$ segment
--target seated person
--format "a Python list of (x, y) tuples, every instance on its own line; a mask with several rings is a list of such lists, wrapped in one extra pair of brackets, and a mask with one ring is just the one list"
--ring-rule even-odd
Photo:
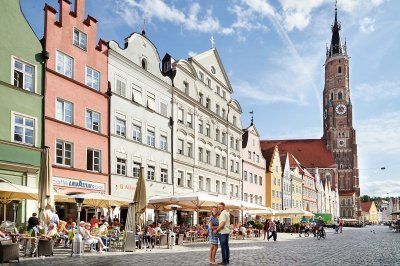
[(46, 235), (42, 235), (40, 236), (44, 237), (49, 240), (55, 239), (56, 238), (61, 236), (59, 235), (54, 223), (50, 223), (49, 228), (49, 230)]
[(99, 228), (99, 235), (102, 236), (106, 236), (108, 233), (108, 226), (109, 226), (108, 222), (104, 222)]
[(86, 223), (83, 232), (83, 239), (85, 243), (86, 244), (90, 245), (95, 244), (97, 244), (99, 252), (101, 252), (108, 248), (108, 247), (104, 245), (100, 237), (96, 236), (92, 236), (90, 233), (90, 228), (91, 228), (89, 223)]
[(160, 235), (165, 234), (163, 230), (161, 228), (161, 224), (158, 224), (156, 228), (155, 229), (157, 235)]

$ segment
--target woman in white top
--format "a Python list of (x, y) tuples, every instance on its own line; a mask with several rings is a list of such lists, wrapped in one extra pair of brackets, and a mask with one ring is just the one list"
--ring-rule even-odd
[(88, 224), (85, 224), (85, 228), (83, 234), (83, 240), (84, 240), (86, 244), (92, 245), (93, 244), (97, 244), (99, 247), (99, 252), (101, 252), (108, 248), (108, 247), (104, 245), (100, 237), (96, 236), (92, 236), (90, 233), (90, 223), (86, 223)]

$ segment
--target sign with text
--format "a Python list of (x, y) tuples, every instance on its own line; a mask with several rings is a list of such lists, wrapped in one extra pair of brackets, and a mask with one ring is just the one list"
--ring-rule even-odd
[(72, 179), (59, 177), (53, 177), (53, 185), (56, 186), (70, 187), (75, 188), (91, 190), (99, 190), (104, 191), (105, 189), (105, 185), (106, 184), (102, 183), (93, 182), (89, 181)]

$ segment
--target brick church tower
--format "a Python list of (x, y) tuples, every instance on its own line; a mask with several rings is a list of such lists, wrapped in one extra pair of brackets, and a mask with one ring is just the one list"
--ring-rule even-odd
[(340, 35), (341, 25), (338, 21), (337, 16), (337, 8), (335, 8), (335, 20), (332, 29), (332, 37), (330, 47), (327, 46), (325, 66), (325, 83), (323, 95), (323, 114), (324, 134), (323, 138), (326, 140), (327, 147), (332, 153), (334, 159), (338, 166), (339, 180), (339, 194), (348, 195), (354, 192), (356, 200), (353, 206), (357, 204), (357, 200), (360, 195), (358, 166), (356, 136), (356, 132), (353, 127), (352, 118), (352, 105), (350, 97), (349, 78), (349, 59), (346, 48), (346, 43), (342, 44)]

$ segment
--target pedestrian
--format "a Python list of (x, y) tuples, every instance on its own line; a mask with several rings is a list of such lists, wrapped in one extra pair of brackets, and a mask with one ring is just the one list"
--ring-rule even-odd
[(230, 257), (229, 243), (230, 227), (230, 214), (225, 209), (225, 203), (222, 202), (218, 204), (218, 211), (220, 212), (219, 217), (219, 225), (215, 231), (214, 229), (214, 234), (219, 233), (219, 237), (221, 248), (222, 259), (222, 263), (219, 264), (222, 265), (226, 265), (230, 263), (229, 259)]
[(37, 213), (34, 212), (30, 218), (28, 220), (28, 224), (27, 229), (29, 233), (29, 236), (34, 237), (36, 238), (31, 239), (29, 255), (31, 256), (36, 253), (37, 247), (37, 243), (36, 236), (38, 235), (39, 231), (38, 227), (40, 223), (39, 219), (37, 217)]
[(50, 220), (50, 223), (52, 223), (56, 225), (58, 227), (60, 220), (55, 208), (53, 207), (51, 211), (52, 211), (52, 216)]
[(343, 229), (344, 223), (344, 222), (341, 218), (339, 221), (339, 231), (341, 234)]
[(209, 228), (209, 240), (211, 245), (210, 248), (210, 255), (209, 259), (210, 265), (216, 265), (215, 260), (216, 255), (218, 248), (218, 234), (214, 234), (214, 230), (218, 228), (219, 224), (218, 215), (218, 211), (217, 207), (213, 207), (211, 213), (211, 215), (209, 219), (208, 230)]
[(263, 228), (264, 232), (264, 240), (266, 239), (266, 235), (268, 239), (269, 235), (269, 222), (270, 222), (268, 218), (264, 223), (264, 230)]
[(271, 235), (267, 238), (268, 242), (270, 238), (273, 238), (274, 241), (277, 241), (277, 231), (276, 224), (272, 219), (269, 224), (269, 230), (271, 233)]

